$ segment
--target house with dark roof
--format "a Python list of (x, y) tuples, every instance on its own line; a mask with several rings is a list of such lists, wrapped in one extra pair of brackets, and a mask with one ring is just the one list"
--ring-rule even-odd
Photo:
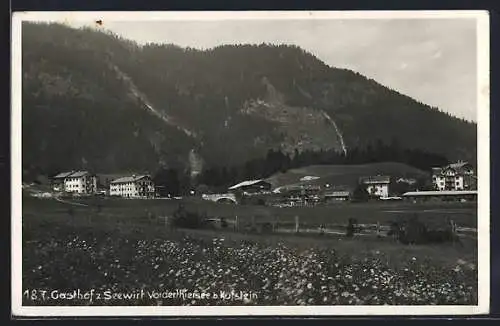
[(110, 185), (109, 194), (112, 196), (118, 196), (128, 198), (149, 198), (155, 196), (155, 189), (154, 184), (150, 175), (132, 175), (130, 176), (125, 176), (111, 181)]
[(390, 177), (386, 176), (376, 175), (378, 176), (361, 177), (359, 183), (364, 186), (367, 192), (372, 196), (383, 198), (389, 197), (389, 193)]
[(460, 162), (453, 163), (443, 167), (434, 167), (432, 170), (432, 181), (435, 188), (440, 191), (461, 190), (474, 190), (477, 186), (477, 179), (472, 165), (467, 162), (459, 161)]
[(97, 189), (97, 179), (96, 175), (91, 173), (88, 171), (72, 171), (68, 172), (63, 172), (56, 175), (52, 178), (52, 186), (55, 191), (62, 191), (71, 193), (84, 194), (92, 194), (96, 193)]

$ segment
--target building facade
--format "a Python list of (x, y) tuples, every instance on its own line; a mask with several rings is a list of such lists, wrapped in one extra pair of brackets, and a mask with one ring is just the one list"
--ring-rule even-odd
[(369, 195), (382, 198), (385, 198), (389, 196), (389, 192), (390, 176), (372, 176), (370, 177), (365, 177), (360, 179), (360, 183), (364, 186)]
[(476, 190), (477, 178), (472, 167), (469, 163), (465, 162), (457, 162), (444, 167), (437, 167), (432, 169), (432, 181), (435, 188), (440, 191), (459, 190)]
[(110, 184), (109, 194), (112, 196), (118, 196), (128, 198), (150, 198), (155, 196), (155, 187), (153, 181), (149, 175), (133, 175), (131, 176), (123, 177), (112, 181)]
[(95, 194), (97, 191), (97, 176), (87, 171), (72, 171), (70, 172), (66, 172), (60, 173), (53, 177), (52, 183), (54, 191), (61, 191), (70, 193), (83, 194)]

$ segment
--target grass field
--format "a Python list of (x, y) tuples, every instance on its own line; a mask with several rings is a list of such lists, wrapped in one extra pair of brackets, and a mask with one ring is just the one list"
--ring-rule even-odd
[[(292, 169), (284, 173), (279, 173), (267, 179), (275, 188), (277, 187), (304, 184), (319, 184), (323, 185), (326, 183), (353, 188), (357, 185), (360, 176), (383, 175), (397, 177), (416, 178), (429, 177), (427, 173), (423, 171), (402, 163), (390, 162), (377, 163), (357, 165), (315, 165), (302, 168)], [(319, 177), (319, 179), (308, 181), (301, 181), (302, 178), (307, 176)]]
[[(191, 211), (200, 213), (205, 213), (210, 217), (224, 217), (232, 221), (237, 216), (241, 222), (249, 221), (253, 218), (258, 222), (268, 222), (277, 221), (281, 223), (293, 223), (296, 215), (300, 218), (301, 224), (315, 226), (320, 224), (333, 225), (346, 225), (349, 218), (356, 218), (360, 224), (381, 224), (386, 225), (393, 221), (417, 215), (419, 219), (430, 225), (441, 225), (447, 222), (448, 218), (454, 220), (459, 227), (476, 228), (477, 224), (477, 203), (452, 203), (440, 202), (415, 204), (402, 202), (388, 202), (362, 203), (354, 204), (348, 203), (310, 208), (306, 207), (287, 207), (283, 208), (249, 205), (220, 204), (195, 198), (187, 198), (182, 200), (175, 200), (153, 199), (149, 200), (103, 199), (82, 199), (76, 202), (87, 206), (73, 206), (74, 213), (96, 210), (100, 205), (101, 211), (99, 215), (113, 219), (131, 219), (136, 220), (146, 216), (150, 213), (159, 216), (171, 215), (181, 204)], [(54, 214), (59, 213), (65, 216), (70, 206), (54, 201), (33, 198), (26, 196), (24, 200), (23, 211), (25, 219), (38, 212), (40, 206)]]
[[(145, 297), (124, 300), (116, 297), (100, 301), (51, 299), (44, 300), (24, 298), (24, 305), (214, 305), (242, 304), (263, 305), (278, 304), (282, 305), (395, 304), (477, 304), (477, 258), (476, 241), (467, 238), (461, 247), (450, 245), (405, 246), (386, 239), (348, 239), (341, 237), (317, 237), (276, 234), (247, 234), (216, 230), (168, 230), (157, 220), (147, 219), (148, 210), (156, 214), (171, 214), (178, 206), (179, 202), (174, 200), (79, 200), (82, 205), (72, 205), (54, 200), (23, 197), (23, 289), (44, 289), (48, 291), (94, 290), (102, 294), (135, 293), (141, 289), (147, 292)], [(361, 221), (372, 221), (373, 217), (391, 219), (393, 215), (387, 211), (428, 211), (429, 218), (442, 218), (448, 215), (456, 216), (457, 223), (475, 226), (477, 218), (473, 206), (464, 204), (430, 204), (423, 206), (392, 204), (376, 204), (313, 208), (276, 208), (228, 205), (186, 199), (181, 202), (188, 208), (204, 211), (209, 215), (229, 216), (236, 214), (245, 220), (255, 214), (267, 218), (276, 214), (283, 220), (300, 213), (301, 218), (316, 222), (328, 220), (338, 224), (352, 216)], [(239, 293), (256, 294), (244, 298), (235, 296), (230, 299), (193, 300), (156, 298), (147, 294), (180, 288), (207, 293)]]

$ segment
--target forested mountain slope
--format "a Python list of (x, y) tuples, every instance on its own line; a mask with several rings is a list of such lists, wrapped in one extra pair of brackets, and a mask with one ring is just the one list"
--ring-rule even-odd
[(354, 72), (328, 66), (309, 53), (295, 46), (281, 45), (227, 45), (203, 51), (169, 45), (152, 44), (141, 46), (113, 35), (89, 29), (73, 29), (62, 25), (23, 23), (23, 169), (49, 173), (63, 169), (88, 168), (105, 172), (143, 170), (151, 171), (163, 166), (192, 166), (240, 164), (250, 159), (265, 156), (269, 149), (278, 149), (291, 155), (296, 150), (334, 150), (345, 153), (369, 145), (377, 139), (387, 144), (397, 138), (400, 147), (442, 154), (451, 160), (460, 159), (476, 161), (476, 125), (448, 115), (387, 88)]

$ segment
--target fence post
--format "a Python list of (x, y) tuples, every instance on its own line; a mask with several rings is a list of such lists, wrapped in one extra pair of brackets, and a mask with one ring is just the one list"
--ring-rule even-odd
[(237, 214), (235, 217), (235, 221), (234, 225), (235, 231), (239, 231), (239, 222)]
[(381, 222), (377, 221), (377, 236), (380, 236), (381, 231), (380, 227), (380, 223)]
[(452, 241), (454, 244), (458, 235), (457, 233), (456, 226), (455, 222), (452, 220), (450, 220), (452, 236)]
[(297, 214), (295, 217), (295, 233), (299, 233), (299, 217)]

